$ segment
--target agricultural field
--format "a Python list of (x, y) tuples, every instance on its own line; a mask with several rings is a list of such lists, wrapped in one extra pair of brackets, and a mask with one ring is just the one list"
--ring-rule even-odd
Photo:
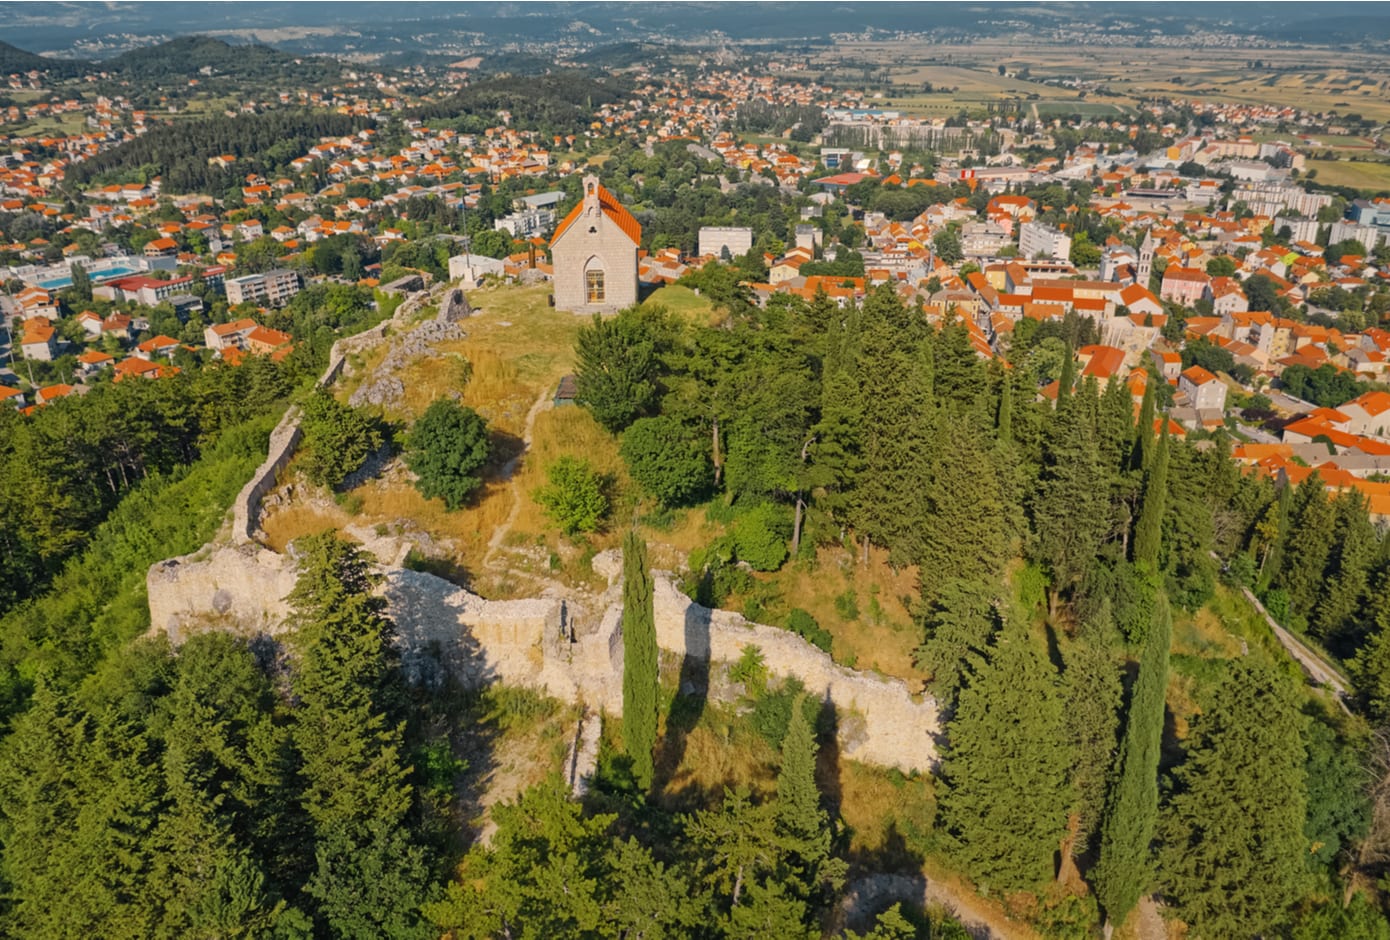
[(1323, 184), (1338, 186), (1347, 186), (1370, 191), (1381, 191), (1390, 192), (1390, 162), (1373, 162), (1342, 160), (1308, 160), (1306, 166), (1308, 171), (1317, 170), (1316, 182)]
[[(1012, 42), (978, 42), (967, 45), (943, 45), (917, 41), (894, 40), (841, 42), (812, 61), (812, 69), (831, 70), (848, 78), (870, 66), (897, 84), (955, 88), (955, 92), (895, 99), (893, 105), (911, 113), (942, 114), (1004, 98), (1040, 96), (1039, 110), (1055, 114), (1077, 113), (1078, 92), (1046, 81), (1074, 79), (1101, 85), (1085, 95), (1085, 103), (1130, 107), (1154, 98), (1199, 98), (1216, 102), (1283, 105), (1310, 110), (1360, 114), (1370, 120), (1390, 121), (1390, 59), (1365, 53), (1302, 49), (1210, 50), (1139, 46), (1087, 46), (1081, 55), (1075, 47), (1049, 44), (1025, 45)], [(1002, 64), (1008, 76), (997, 75)]]

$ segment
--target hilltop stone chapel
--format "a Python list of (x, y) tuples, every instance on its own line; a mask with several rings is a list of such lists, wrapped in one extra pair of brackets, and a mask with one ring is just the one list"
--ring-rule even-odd
[(583, 178), (583, 199), (559, 224), (551, 241), (555, 303), (558, 309), (584, 314), (614, 312), (638, 302), (638, 247), (641, 236), (641, 226), (629, 211), (620, 204), (614, 195), (599, 185), (596, 175)]

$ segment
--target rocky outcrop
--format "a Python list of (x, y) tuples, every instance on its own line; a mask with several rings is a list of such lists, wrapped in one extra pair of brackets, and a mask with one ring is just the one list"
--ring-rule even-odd
[(430, 320), (400, 337), (392, 346), (386, 357), (372, 375), (355, 390), (348, 402), (354, 406), (368, 405), (391, 408), (399, 407), (403, 401), (404, 386), (398, 375), (414, 359), (429, 353), (436, 344), (449, 340), (462, 338), (467, 334), (455, 321), (445, 319), (442, 310), (440, 316)]
[[(509, 601), (488, 601), (432, 574), (384, 566), (381, 590), (396, 626), (404, 666), (415, 681), (429, 682), (439, 667), (475, 687), (497, 681), (542, 689), (559, 699), (620, 715), (623, 657), (621, 591), (615, 582), (599, 600), (560, 595)], [(659, 647), (681, 660), (681, 679), (687, 693), (708, 694), (749, 645), (757, 648), (770, 675), (798, 679), (808, 690), (835, 708), (837, 739), (844, 758), (911, 771), (929, 769), (935, 762), (934, 737), (939, 731), (934, 700), (914, 698), (904, 681), (848, 669), (794, 634), (778, 628), (751, 623), (735, 613), (699, 607), (679, 592), (667, 575), (656, 572), (654, 606)], [(284, 630), (289, 611), (284, 599), (294, 585), (295, 565), (290, 558), (248, 545), (204, 551), (154, 565), (147, 578), (153, 628), (179, 641), (196, 630), (225, 629), (274, 635)], [(603, 558), (595, 568), (617, 574), (613, 558)]]

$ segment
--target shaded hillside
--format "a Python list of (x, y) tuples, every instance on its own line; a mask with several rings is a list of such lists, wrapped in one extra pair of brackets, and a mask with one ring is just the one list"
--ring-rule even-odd
[(129, 51), (103, 63), (104, 69), (129, 79), (142, 80), (206, 76), (205, 69), (211, 69), (211, 76), (250, 79), (281, 79), (312, 82), (332, 80), (340, 74), (341, 66), (333, 59), (294, 56), (263, 45), (231, 45), (219, 39), (203, 36), (185, 36), (154, 46)]
[(91, 69), (91, 64), (82, 60), (56, 59), (38, 55), (0, 40), (0, 76), (37, 70), (64, 77), (83, 74)]
[(445, 99), (411, 110), (409, 116), (426, 120), (474, 118), (479, 130), (496, 124), (498, 111), (509, 111), (513, 125), (524, 127), (534, 127), (544, 135), (582, 132), (593, 119), (594, 110), (601, 105), (619, 100), (631, 89), (627, 83), (611, 77), (599, 78), (585, 72), (574, 71), (531, 77), (500, 77), (478, 82)]

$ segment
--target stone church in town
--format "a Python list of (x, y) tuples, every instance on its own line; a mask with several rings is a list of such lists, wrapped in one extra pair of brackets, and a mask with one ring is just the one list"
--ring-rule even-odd
[(641, 236), (641, 226), (629, 211), (622, 206), (614, 195), (601, 186), (594, 175), (583, 179), (583, 199), (559, 224), (551, 241), (555, 303), (558, 309), (584, 314), (615, 312), (638, 302), (638, 248)]

